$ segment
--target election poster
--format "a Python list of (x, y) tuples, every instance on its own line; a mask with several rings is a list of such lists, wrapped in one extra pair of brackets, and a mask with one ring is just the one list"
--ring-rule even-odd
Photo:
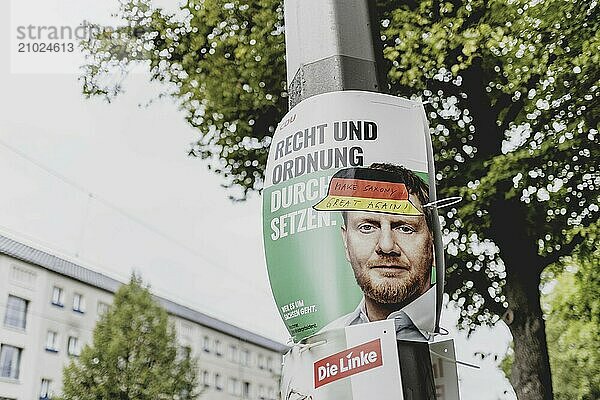
[[(460, 400), (453, 339), (432, 343), (409, 341), (397, 341), (394, 321), (388, 319), (367, 324), (361, 324), (319, 333), (308, 338), (300, 345), (294, 346), (284, 357), (281, 385), (281, 399), (303, 399), (322, 400), (337, 399), (360, 400), (413, 399)], [(426, 369), (425, 365), (432, 365)]]
[(281, 386), (281, 399), (292, 400), (308, 399), (317, 400), (339, 399), (370, 400), (376, 396), (380, 400), (392, 400), (403, 399), (403, 388), (393, 321), (385, 320), (326, 332), (312, 336), (303, 347), (295, 346), (285, 355)]
[(433, 160), (426, 116), (422, 103), (378, 93), (351, 91), (343, 91), (318, 95), (302, 101), (285, 116), (274, 133), (267, 164), (263, 197), (263, 236), (267, 268), (273, 295), (282, 319), (295, 343), (323, 331), (394, 317), (403, 317), (416, 339), (427, 339), (436, 329), (440, 295), (438, 291), (436, 266), (443, 262), (435, 233), (436, 219), (431, 202), (435, 199)]

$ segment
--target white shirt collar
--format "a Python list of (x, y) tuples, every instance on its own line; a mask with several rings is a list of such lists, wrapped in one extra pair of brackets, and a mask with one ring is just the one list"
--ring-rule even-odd
[[(407, 314), (413, 323), (426, 338), (430, 338), (435, 328), (436, 289), (434, 284), (430, 289), (400, 310), (393, 312), (386, 319), (395, 319), (399, 314), (403, 312)], [(364, 297), (352, 314), (354, 317), (352, 320), (351, 325), (362, 323), (370, 322), (367, 315)]]

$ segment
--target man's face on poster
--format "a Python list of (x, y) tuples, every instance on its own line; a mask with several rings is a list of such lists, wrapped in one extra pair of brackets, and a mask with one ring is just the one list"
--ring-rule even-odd
[[(426, 292), (430, 287), (430, 275), (433, 262), (433, 239), (424, 215), (400, 215), (347, 210), (345, 218), (346, 222), (342, 229), (342, 234), (346, 252), (346, 256), (352, 267), (357, 281), (366, 296), (380, 304), (403, 304)], [(409, 200), (422, 212), (422, 206), (417, 197), (411, 194)]]

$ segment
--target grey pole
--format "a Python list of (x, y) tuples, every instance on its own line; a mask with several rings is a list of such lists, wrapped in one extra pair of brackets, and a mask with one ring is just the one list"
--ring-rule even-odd
[[(284, 0), (286, 39), (287, 78), (290, 110), (302, 100), (315, 95), (334, 91), (351, 90), (361, 90), (377, 92), (387, 92), (388, 85), (383, 64), (382, 42), (379, 36), (379, 23), (375, 10), (375, 0)], [(445, 281), (445, 270), (442, 238), (437, 209), (433, 209), (434, 235), (436, 251), (436, 278), (438, 283), (435, 330), (439, 333), (439, 324)], [(430, 189), (430, 201), (437, 201), (433, 160), (429, 161)], [(427, 146), (432, 147), (429, 140)]]
[(383, 92), (382, 85), (387, 88), (382, 70), (382, 56), (377, 19), (374, 10), (374, 0), (284, 0), (286, 36), (287, 74), (290, 109), (303, 100), (315, 95), (334, 91), (349, 90), (360, 90)]
[[(387, 84), (382, 66), (383, 57), (377, 17), (375, 11), (375, 0), (284, 0), (287, 67), (287, 78), (290, 109), (309, 97), (328, 92), (347, 90), (361, 90), (377, 92), (387, 92)], [(432, 369), (428, 344), (399, 340), (398, 345), (405, 398), (413, 400), (435, 400), (435, 393)], [(436, 226), (436, 239), (440, 240), (439, 226)], [(444, 263), (437, 253), (435, 261)], [(431, 200), (436, 200), (434, 189), (432, 196)], [(437, 223), (437, 211), (435, 217)]]

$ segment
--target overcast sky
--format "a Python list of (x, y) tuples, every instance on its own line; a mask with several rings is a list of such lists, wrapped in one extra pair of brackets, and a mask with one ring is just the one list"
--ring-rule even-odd
[[(0, 22), (6, 27), (1, 38), (0, 103), (0, 233), (60, 256), (120, 280), (127, 280), (133, 268), (141, 273), (155, 293), (284, 343), (288, 336), (271, 297), (264, 261), (261, 234), (260, 198), (256, 194), (244, 203), (231, 203), (220, 178), (208, 172), (204, 161), (187, 157), (188, 144), (196, 138), (196, 131), (187, 125), (172, 99), (160, 99), (146, 107), (139, 105), (156, 98), (162, 87), (149, 83), (146, 74), (135, 73), (124, 83), (127, 92), (110, 105), (98, 99), (84, 100), (76, 73), (78, 55), (17, 54), (16, 27), (27, 24), (76, 26), (83, 20), (111, 23), (110, 12), (114, 10), (113, 1), (69, 0), (34, 0), (35, 4), (12, 1), (10, 12), (5, 1), (0, 8)], [(455, 339), (459, 359), (482, 365), (480, 371), (460, 367), (462, 399), (513, 399), (514, 394), (492, 359), (476, 360), (475, 351), (503, 355), (511, 336), (503, 325), (492, 330), (483, 328), (467, 340), (464, 334), (455, 330), (456, 310), (446, 310), (442, 321)]]

